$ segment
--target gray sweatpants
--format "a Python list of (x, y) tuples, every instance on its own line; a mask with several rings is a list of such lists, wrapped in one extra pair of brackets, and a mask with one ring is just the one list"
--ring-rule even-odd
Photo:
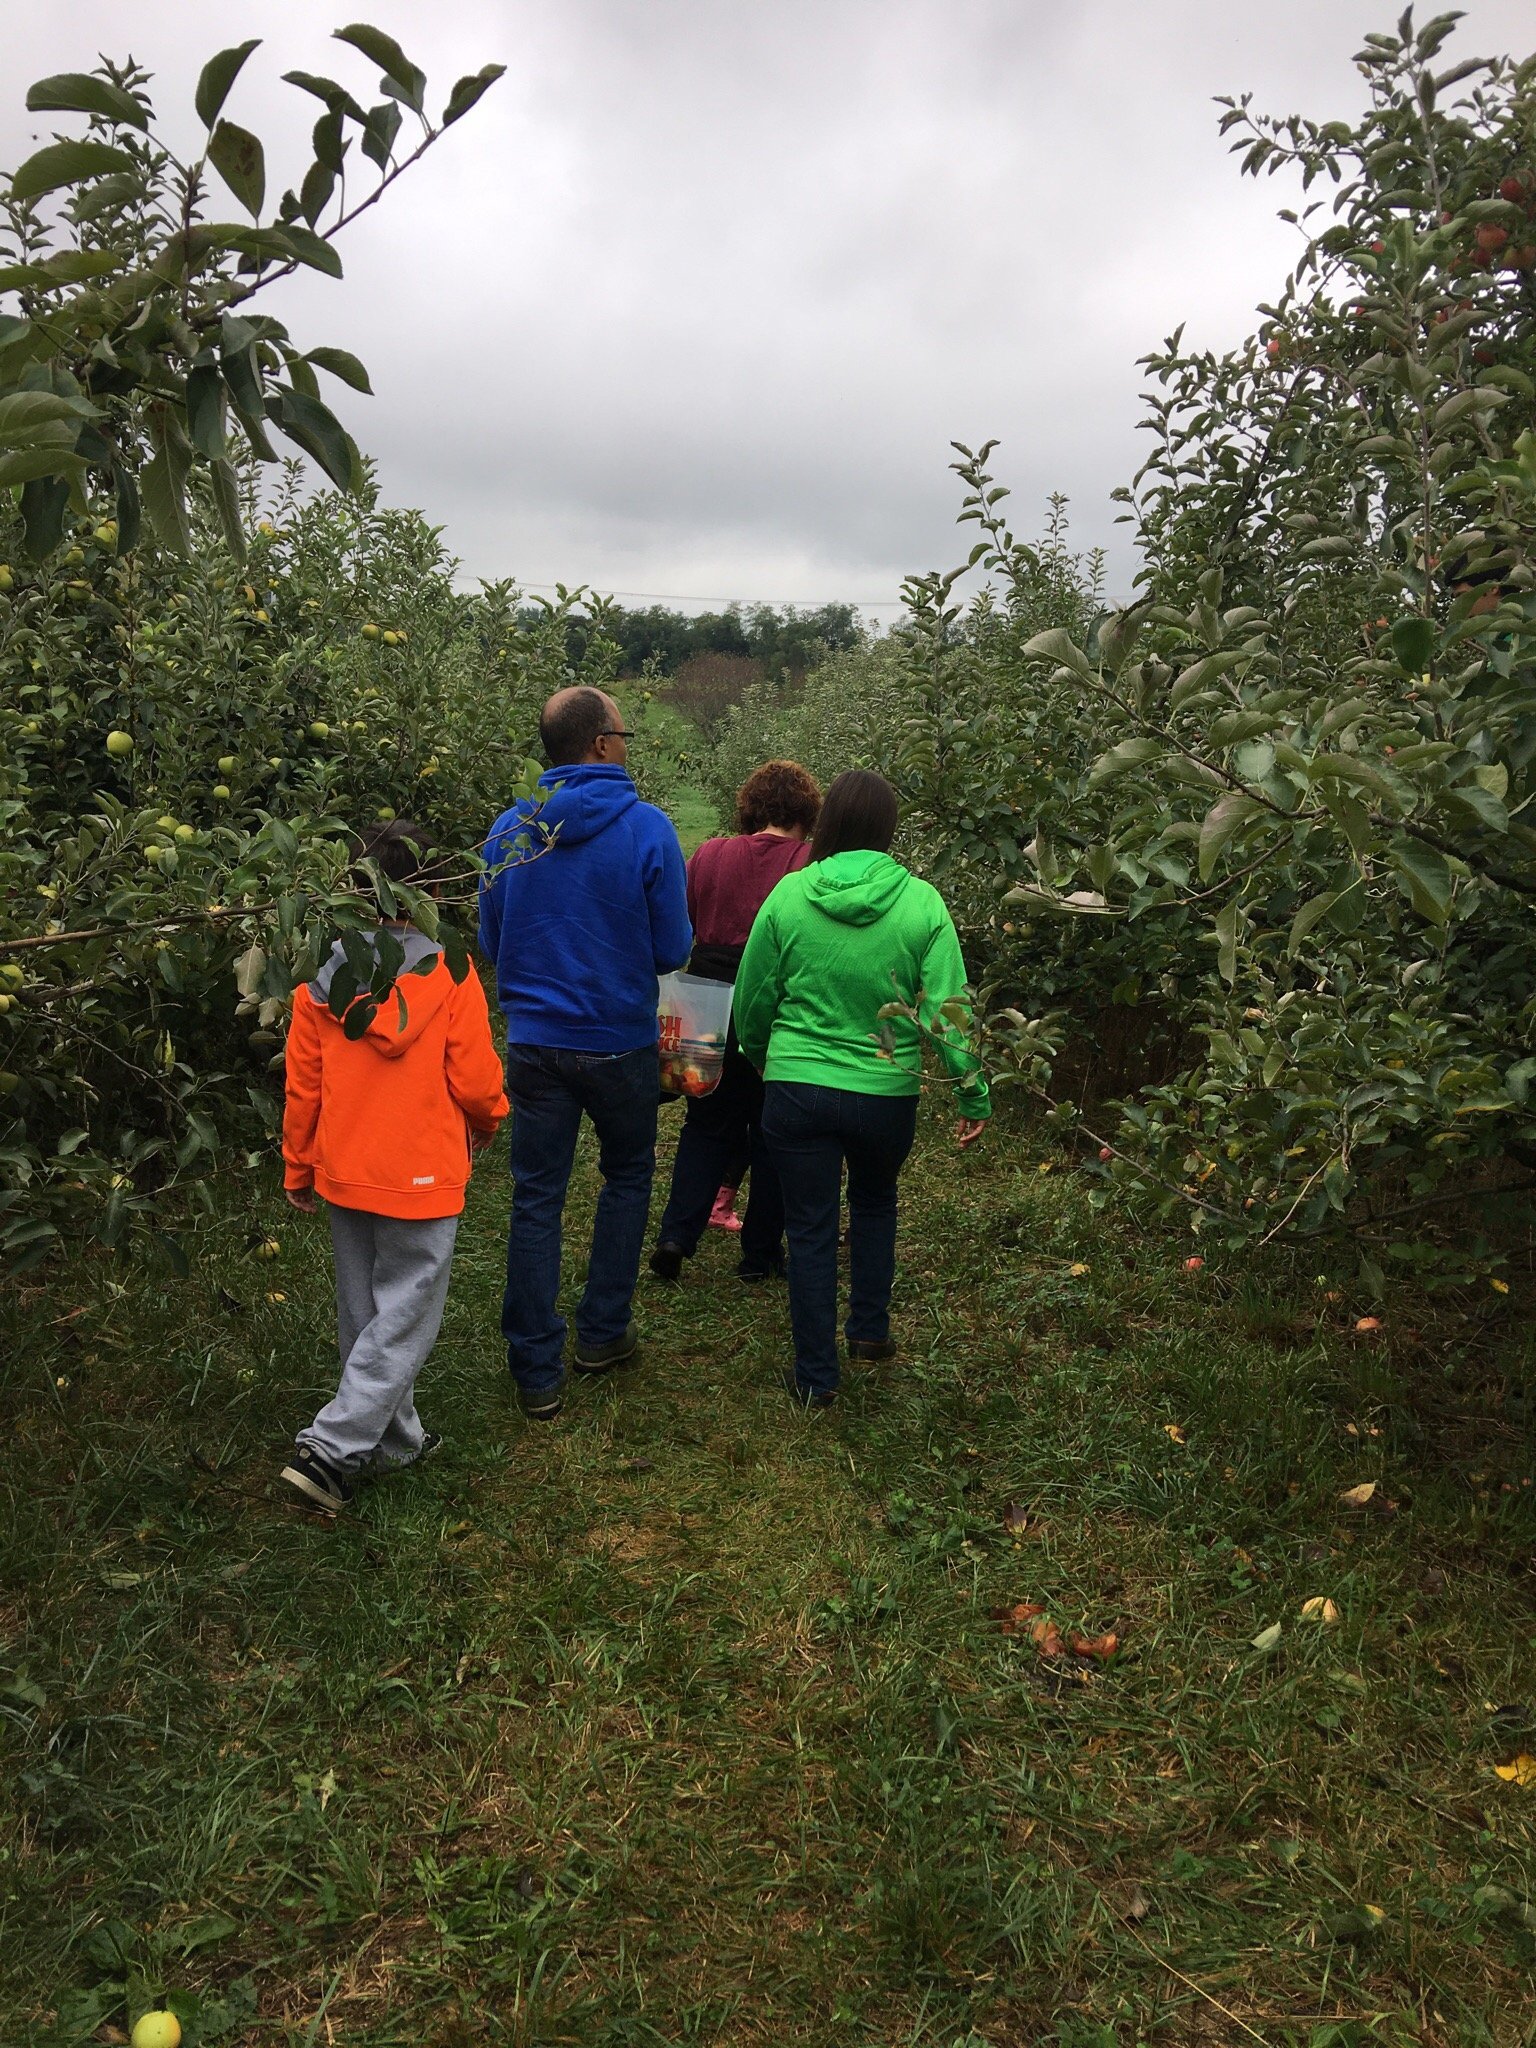
[(424, 1432), (414, 1404), (414, 1383), (439, 1333), (459, 1218), (401, 1219), (329, 1204), (336, 1284), (341, 1378), (336, 1395), (296, 1439), (342, 1471), (409, 1463), (420, 1453)]

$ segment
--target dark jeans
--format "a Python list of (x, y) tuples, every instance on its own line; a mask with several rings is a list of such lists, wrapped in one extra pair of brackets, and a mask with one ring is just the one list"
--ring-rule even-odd
[(511, 1373), (527, 1393), (545, 1392), (561, 1380), (566, 1323), (558, 1311), (563, 1208), (584, 1112), (596, 1128), (603, 1185), (597, 1202), (586, 1285), (575, 1317), (579, 1339), (592, 1347), (619, 1338), (627, 1326), (643, 1246), (654, 1170), (657, 1115), (657, 1049), (652, 1045), (613, 1056), (514, 1043), (507, 1048), (507, 1090), (512, 1105), (510, 1151), (513, 1192), (502, 1322)]
[(722, 1185), (738, 1185), (743, 1163), (750, 1164), (750, 1190), (740, 1240), (741, 1263), (747, 1268), (766, 1269), (777, 1265), (783, 1255), (784, 1209), (778, 1177), (760, 1130), (765, 1083), (735, 1044), (734, 1035), (728, 1044), (720, 1083), (709, 1096), (688, 1099), (685, 1121), (678, 1142), (669, 1197), (659, 1230), (659, 1241), (675, 1244), (691, 1256), (705, 1229), (717, 1193)]
[(898, 1175), (914, 1141), (918, 1098), (878, 1096), (795, 1082), (768, 1082), (761, 1128), (781, 1182), (789, 1249), (789, 1292), (797, 1380), (806, 1391), (835, 1392), (839, 1381), (837, 1338), (837, 1266), (840, 1188), (844, 1161), (848, 1171), (850, 1298), (845, 1334), (850, 1342), (880, 1342), (889, 1337), (889, 1301), (894, 1278)]

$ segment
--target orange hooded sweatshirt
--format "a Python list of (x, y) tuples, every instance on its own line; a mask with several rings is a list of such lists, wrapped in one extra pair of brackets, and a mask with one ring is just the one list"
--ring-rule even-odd
[[(283, 1146), (287, 1189), (311, 1188), (332, 1204), (398, 1218), (438, 1218), (461, 1213), (471, 1169), (469, 1129), (492, 1133), (509, 1111), (483, 989), (474, 970), (456, 985), (438, 949), (415, 930), (397, 928), (393, 934), (406, 948), (406, 969), (362, 1036), (350, 1041), (327, 1004), (326, 991), (342, 957), (338, 946), (315, 981), (296, 991), (286, 1050)], [(430, 972), (408, 971), (431, 957)]]

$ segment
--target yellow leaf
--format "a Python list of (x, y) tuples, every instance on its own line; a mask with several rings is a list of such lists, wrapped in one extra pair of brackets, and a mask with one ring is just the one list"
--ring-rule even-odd
[(1167, 1423), (1163, 1425), (1164, 1431), (1174, 1443), (1183, 1445), (1186, 1441), (1186, 1433), (1183, 1427), (1174, 1423)]
[(1496, 1774), (1502, 1779), (1526, 1789), (1536, 1788), (1536, 1757), (1522, 1751), (1508, 1763), (1494, 1766)]
[(1089, 1273), (1090, 1267), (1087, 1263), (1077, 1262), (1070, 1265), (1069, 1274), (1073, 1277), (1080, 1277)]
[(1300, 1613), (1305, 1618), (1313, 1618), (1327, 1625), (1336, 1624), (1340, 1617), (1340, 1611), (1332, 1599), (1321, 1596), (1313, 1596), (1302, 1603)]
[(1509, 1294), (1509, 1284), (1494, 1276), (1490, 1281), (1490, 1285), (1493, 1290), (1502, 1295)]
[(1369, 1503), (1377, 1489), (1377, 1482), (1372, 1481), (1360, 1484), (1345, 1490), (1339, 1497), (1341, 1503), (1351, 1507), (1362, 1507)]

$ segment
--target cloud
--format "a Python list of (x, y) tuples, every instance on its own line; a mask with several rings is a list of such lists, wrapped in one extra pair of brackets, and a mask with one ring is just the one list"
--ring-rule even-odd
[[(482, 104), (346, 236), (346, 285), (307, 278), (284, 290), (280, 310), (301, 340), (351, 347), (368, 363), (378, 397), (338, 408), (379, 463), (389, 498), (423, 506), (472, 574), (721, 597), (894, 598), (903, 572), (961, 558), (949, 441), (994, 437), (1023, 531), (1051, 489), (1070, 495), (1077, 538), (1110, 549), (1110, 587), (1126, 587), (1134, 564), (1108, 495), (1137, 466), (1138, 358), (1177, 326), (1220, 348), (1250, 330), (1254, 303), (1277, 291), (1295, 251), (1279, 185), (1242, 180), (1215, 129), (1214, 94), (1251, 90), (1262, 107), (1349, 116), (1362, 100), (1351, 52), (1390, 12), (1352, 0), (1104, 0), (1070, 11), (1036, 0), (647, 0), (418, 5), (390, 0), (370, 12), (428, 70), (440, 98), (458, 73), (497, 59), (510, 71)], [(268, 140), (274, 186), (301, 173), (314, 106), (277, 81), (288, 68), (326, 69), (359, 83), (356, 56), (328, 41), (310, 0), (237, 1), (220, 10), (220, 40), (263, 35), (231, 110)], [(21, 112), (21, 80), (124, 51), (121, 9), (85, 3), (10, 25), (0, 156), (16, 162), (46, 123)], [(131, 39), (195, 144), (189, 101), (211, 18), (191, 4), (138, 0)], [(1475, 0), (1456, 49), (1526, 49), (1530, 24), (1517, 0)]]

